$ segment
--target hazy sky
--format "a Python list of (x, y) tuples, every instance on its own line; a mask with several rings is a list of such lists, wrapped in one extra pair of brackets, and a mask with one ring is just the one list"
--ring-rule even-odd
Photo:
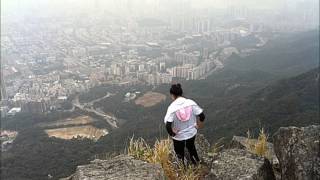
[(17, 15), (22, 14), (29, 14), (41, 12), (41, 14), (56, 14), (74, 11), (80, 12), (83, 11), (94, 13), (98, 9), (102, 9), (105, 11), (120, 13), (125, 13), (129, 10), (137, 12), (143, 12), (147, 14), (159, 8), (166, 9), (172, 9), (181, 7), (182, 5), (189, 6), (192, 8), (199, 9), (205, 8), (209, 9), (214, 8), (225, 8), (230, 6), (241, 7), (246, 7), (250, 9), (258, 8), (259, 9), (269, 9), (280, 10), (286, 7), (294, 10), (299, 8), (298, 2), (308, 2), (314, 6), (318, 6), (319, 0), (1, 0), (1, 14), (14, 13)]
[(214, 7), (224, 7), (232, 5), (235, 6), (247, 6), (253, 8), (272, 8), (281, 6), (285, 3), (293, 4), (297, 2), (306, 1), (315, 2), (320, 0), (1, 0), (1, 6), (3, 9), (10, 10), (21, 8), (25, 9), (41, 7), (48, 8), (58, 7), (63, 8), (61, 7), (71, 6), (85, 8), (89, 6), (94, 6), (95, 4), (102, 5), (110, 6), (110, 9), (121, 6), (128, 6), (128, 4), (138, 4), (142, 8), (147, 5), (157, 5), (161, 3), (163, 4), (168, 3), (173, 4), (172, 2), (182, 3), (185, 2), (190, 2), (190, 5), (195, 8)]

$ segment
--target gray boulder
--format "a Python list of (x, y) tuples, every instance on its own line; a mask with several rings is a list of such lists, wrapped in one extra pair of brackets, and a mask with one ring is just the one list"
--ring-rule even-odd
[(298, 128), (296, 127), (285, 127), (281, 128), (277, 131), (273, 137), (274, 139), (274, 149), (277, 156), (279, 160), (280, 165), (281, 177), (282, 180), (320, 180), (320, 150), (319, 146), (320, 132), (320, 126), (309, 126), (307, 127)]
[[(232, 140), (229, 146), (231, 148), (245, 149), (245, 150), (249, 149), (248, 141), (249, 141), (254, 144), (258, 143), (257, 142), (257, 139), (249, 139), (245, 137), (239, 136), (233, 136)], [(274, 147), (272, 143), (268, 142), (267, 144), (268, 154), (269, 159), (274, 166), (278, 166), (279, 162), (274, 152)]]
[(210, 168), (210, 173), (206, 177), (206, 179), (221, 180), (233, 180), (237, 179), (246, 180), (274, 180), (275, 178), (273, 171), (272, 166), (268, 159), (261, 158), (256, 156), (245, 150), (241, 149), (225, 149), (218, 154), (213, 161)]
[(210, 149), (210, 144), (206, 138), (205, 138), (203, 134), (197, 134), (195, 142), (195, 146), (197, 150), (198, 155), (201, 160), (203, 160), (207, 158), (208, 158), (208, 153)]
[(164, 180), (165, 178), (164, 173), (162, 169), (159, 165), (152, 164), (137, 160), (130, 156), (126, 155), (119, 155), (112, 159), (106, 160), (100, 160), (96, 159), (87, 165), (78, 166), (76, 172), (71, 176), (62, 180), (104, 180), (108, 179), (117, 180), (128, 180), (126, 179), (135, 180)]

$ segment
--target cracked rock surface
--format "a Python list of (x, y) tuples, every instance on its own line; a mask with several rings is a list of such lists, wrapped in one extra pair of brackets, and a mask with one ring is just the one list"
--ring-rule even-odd
[(215, 159), (212, 163), (210, 172), (206, 179), (227, 180), (233, 180), (237, 179), (246, 180), (271, 180), (275, 179), (272, 168), (271, 163), (266, 159), (260, 158), (242, 149), (226, 149), (219, 153)]
[(137, 160), (130, 156), (126, 155), (120, 155), (108, 160), (100, 160), (96, 159), (87, 165), (78, 166), (76, 171), (73, 175), (63, 180), (107, 180), (105, 179), (112, 180), (128, 180), (126, 179), (135, 180), (161, 180), (165, 179), (163, 171), (160, 166), (153, 164), (148, 163), (138, 160)]
[(314, 125), (312, 126), (304, 127), (300, 128), (296, 127), (283, 127), (278, 130), (273, 137), (274, 139), (274, 149), (279, 161), (281, 173), (281, 180), (320, 180), (320, 145), (319, 141), (320, 137), (320, 125)]

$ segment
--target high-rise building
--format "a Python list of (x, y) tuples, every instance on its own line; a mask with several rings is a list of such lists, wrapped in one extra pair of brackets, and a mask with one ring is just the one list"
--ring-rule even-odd
[(173, 77), (186, 78), (186, 79), (188, 78), (188, 74), (189, 70), (191, 70), (192, 69), (194, 65), (190, 64), (184, 64), (186, 65), (174, 67), (172, 71), (172, 75)]
[(0, 76), (1, 82), (0, 81), (1, 90), (1, 101), (4, 100), (5, 100), (7, 99), (7, 95), (5, 82), (4, 77), (4, 72), (3, 65), (1, 65), (1, 71), (0, 69), (1, 73), (0, 74), (1, 78)]
[(180, 51), (175, 53), (175, 59), (178, 63), (187, 64), (192, 64), (196, 65), (199, 61), (200, 56), (200, 52), (198, 51), (196, 51), (192, 53), (187, 53), (184, 51)]
[(165, 63), (166, 62), (162, 62), (158, 65), (160, 66), (160, 71), (163, 72), (166, 70)]
[(207, 48), (203, 48), (202, 55), (202, 56), (203, 59), (207, 59), (209, 56), (209, 49)]

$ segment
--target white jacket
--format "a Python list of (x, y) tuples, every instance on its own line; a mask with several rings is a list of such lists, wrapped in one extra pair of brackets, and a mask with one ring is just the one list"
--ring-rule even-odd
[(203, 111), (193, 100), (184, 98), (185, 97), (180, 97), (173, 101), (168, 108), (167, 112), (164, 119), (164, 123), (171, 122), (173, 122), (173, 131), (177, 134), (173, 137), (173, 139), (178, 140), (185, 140), (193, 137), (197, 133), (196, 124), (197, 115), (201, 114)]

